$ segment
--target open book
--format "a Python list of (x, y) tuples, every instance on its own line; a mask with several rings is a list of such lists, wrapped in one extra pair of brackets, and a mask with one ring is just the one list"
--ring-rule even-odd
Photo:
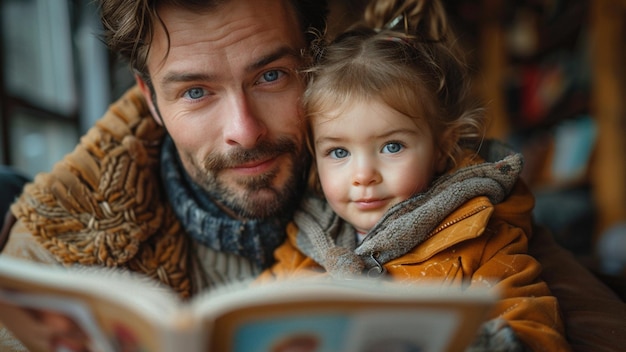
[[(254, 284), (230, 286), (199, 295), (188, 301), (181, 301), (172, 291), (147, 282), (146, 278), (102, 268), (82, 270), (36, 264), (0, 256), (0, 322), (32, 351), (49, 350), (53, 343), (65, 350), (109, 352), (177, 351), (264, 352), (304, 352), (461, 351), (471, 342), (497, 297), (490, 292), (450, 292), (432, 287), (401, 286), (383, 281), (357, 280), (332, 281), (328, 280), (298, 279), (262, 285)], [(40, 340), (35, 336), (45, 336), (47, 341)]]

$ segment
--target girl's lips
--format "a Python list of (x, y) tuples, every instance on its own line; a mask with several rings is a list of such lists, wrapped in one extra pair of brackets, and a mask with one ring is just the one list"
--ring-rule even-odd
[(387, 200), (383, 199), (360, 199), (354, 201), (358, 209), (363, 210), (370, 210), (377, 209), (383, 207), (387, 204)]

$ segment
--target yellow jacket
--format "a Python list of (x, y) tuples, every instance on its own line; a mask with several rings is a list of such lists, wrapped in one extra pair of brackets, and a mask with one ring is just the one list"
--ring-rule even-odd
[[(449, 213), (429, 234), (425, 240), (416, 246), (407, 250), (405, 254), (384, 263), (387, 278), (412, 284), (426, 283), (432, 285), (433, 281), (443, 288), (466, 290), (485, 287), (498, 290), (501, 297), (490, 318), (502, 318), (507, 321), (519, 339), (533, 351), (566, 351), (571, 350), (564, 337), (564, 330), (557, 301), (546, 284), (540, 279), (541, 265), (527, 253), (528, 241), (532, 231), (532, 209), (534, 205), (534, 198), (523, 182), (519, 181), (514, 184), (510, 193), (503, 201), (494, 204), (485, 196), (474, 197)], [(288, 240), (275, 251), (276, 263), (258, 279), (262, 282), (304, 274), (311, 275), (327, 275), (326, 270), (310, 257), (299, 251), (298, 227), (293, 223), (288, 228)], [(467, 160), (462, 166), (466, 166), (471, 162)]]

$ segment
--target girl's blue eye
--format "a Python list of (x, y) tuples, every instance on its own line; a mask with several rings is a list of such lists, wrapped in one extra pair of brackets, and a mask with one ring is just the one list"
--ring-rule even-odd
[(345, 157), (349, 156), (349, 152), (346, 150), (341, 148), (337, 148), (332, 150), (331, 150), (329, 154), (332, 158), (339, 159), (345, 158)]
[(382, 152), (385, 153), (391, 153), (391, 154), (400, 152), (403, 148), (403, 147), (400, 143), (392, 142), (393, 143), (388, 143), (383, 147)]
[(205, 94), (205, 90), (201, 88), (192, 88), (188, 90), (183, 94), (188, 98), (194, 100), (202, 98)]

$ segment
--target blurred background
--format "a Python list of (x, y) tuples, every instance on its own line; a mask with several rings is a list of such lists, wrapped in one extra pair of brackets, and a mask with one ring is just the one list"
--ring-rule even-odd
[[(576, 255), (586, 265), (600, 273), (626, 277), (626, 73), (626, 0), (444, 0), (461, 45), (466, 49), (474, 78), (474, 95), (486, 102), (490, 119), (489, 136), (502, 139), (524, 154), (526, 163), (523, 177), (537, 196), (535, 218), (553, 231), (557, 240)], [(108, 105), (133, 84), (133, 78), (126, 65), (110, 54), (100, 40), (100, 26), (97, 5), (91, 0), (0, 0), (0, 165), (10, 168), (30, 180), (38, 173), (49, 171), (57, 161), (72, 150), (80, 138), (106, 110)], [(361, 15), (366, 0), (330, 0), (331, 10), (329, 33), (335, 33), (347, 27)]]

